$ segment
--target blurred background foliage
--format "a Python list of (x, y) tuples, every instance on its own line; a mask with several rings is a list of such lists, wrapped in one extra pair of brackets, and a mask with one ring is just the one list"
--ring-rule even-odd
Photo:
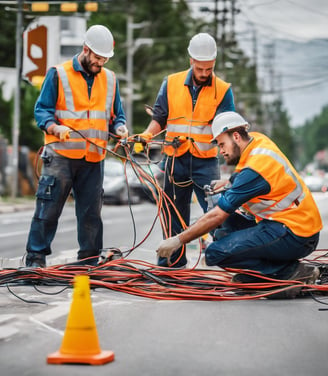
[[(145, 104), (153, 105), (162, 81), (168, 74), (189, 68), (189, 58), (186, 50), (190, 39), (197, 32), (208, 32), (214, 36), (216, 27), (212, 21), (206, 22), (206, 18), (194, 19), (187, 0), (136, 0), (107, 0), (98, 2), (98, 11), (88, 14), (88, 25), (97, 24), (106, 25), (112, 31), (115, 41), (115, 56), (107, 63), (107, 67), (115, 72), (119, 78), (121, 95), (124, 101), (126, 83), (124, 78), (127, 67), (127, 21), (129, 16), (136, 24), (144, 24), (144, 26), (133, 31), (133, 39), (145, 38), (153, 40), (153, 45), (141, 45), (135, 48), (133, 59), (133, 77), (135, 98), (133, 102), (133, 133), (140, 133), (145, 129), (151, 119), (144, 109)], [(274, 140), (298, 168), (302, 168), (313, 159), (318, 151), (327, 148), (328, 130), (328, 107), (324, 108), (321, 114), (297, 128), (291, 128), (288, 114), (281, 99), (276, 97), (272, 102), (261, 102), (261, 87), (258, 82), (256, 63), (253, 62), (244, 54), (232, 32), (222, 45), (223, 41), (218, 40), (218, 57), (215, 71), (218, 76), (232, 84), (235, 99), (236, 109), (250, 121), (254, 130), (266, 133)], [(36, 126), (33, 115), (34, 106), (39, 90), (23, 80), (21, 86), (21, 112), (19, 144), (27, 146), (36, 151), (43, 143), (43, 134)], [(15, 67), (15, 42), (16, 12), (8, 11), (5, 6), (0, 6), (0, 16), (2, 21), (0, 25), (0, 57), (3, 67)], [(2, 117), (0, 124), (0, 135), (4, 136), (10, 143), (12, 138), (13, 100), (7, 101), (3, 99), (1, 84), (0, 86), (0, 105)], [(24, 12), (23, 22), (25, 27), (39, 14)], [(58, 7), (51, 15), (62, 15)]]

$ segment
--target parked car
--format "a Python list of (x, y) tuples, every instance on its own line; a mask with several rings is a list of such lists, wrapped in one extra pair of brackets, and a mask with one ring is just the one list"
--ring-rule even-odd
[(103, 185), (104, 193), (104, 204), (128, 204), (129, 202), (132, 204), (137, 204), (145, 200), (154, 203), (156, 202), (154, 195), (157, 195), (156, 185), (163, 186), (164, 174), (161, 170), (158, 165), (154, 163), (136, 162), (134, 169), (128, 161), (125, 166), (119, 159), (110, 157), (105, 160), (104, 169), (104, 181)]
[[(144, 164), (140, 163), (142, 164), (138, 164), (139, 169), (142, 169), (141, 173), (137, 170), (137, 175), (134, 171), (132, 171), (135, 177), (132, 177), (131, 184), (138, 193), (141, 200), (146, 200), (154, 203), (156, 202), (155, 198), (157, 195), (157, 187), (155, 186), (163, 187), (164, 177), (164, 173), (157, 164), (153, 163), (148, 164)], [(150, 177), (147, 180), (145, 176), (144, 178), (142, 175), (142, 171)], [(145, 179), (143, 184), (137, 176), (138, 173), (139, 176), (140, 174), (142, 179)], [(132, 169), (130, 165), (128, 166)]]
[(312, 175), (308, 175), (303, 178), (304, 182), (310, 190), (310, 191), (315, 192), (326, 192), (327, 190), (327, 183), (326, 183), (324, 178), (320, 176)]
[(126, 174), (125, 172), (123, 163), (118, 159), (112, 158), (106, 158), (104, 166), (104, 181), (103, 185), (104, 193), (104, 204), (137, 204), (141, 202), (141, 199), (137, 190), (134, 184), (130, 184), (134, 178), (133, 176), (134, 172), (127, 165)]

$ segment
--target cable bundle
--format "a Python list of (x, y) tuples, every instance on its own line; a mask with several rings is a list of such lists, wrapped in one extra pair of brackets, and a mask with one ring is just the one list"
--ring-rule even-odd
[[(280, 292), (302, 287), (303, 295), (316, 294), (325, 295), (328, 291), (328, 281), (324, 284), (319, 281), (314, 285), (306, 285), (299, 281), (285, 280), (278, 280), (262, 277), (263, 281), (258, 283), (235, 283), (230, 280), (234, 273), (246, 272), (243, 270), (228, 270), (184, 269), (164, 268), (138, 260), (117, 259), (109, 261), (95, 267), (76, 265), (72, 264), (51, 266), (46, 268), (35, 268), (5, 269), (0, 271), (0, 286), (31, 285), (36, 286), (61, 286), (72, 287), (74, 276), (79, 275), (89, 275), (91, 288), (102, 288), (148, 298), (164, 300), (210, 300), (214, 301), (229, 300), (250, 300), (271, 297)], [(328, 270), (328, 264), (321, 264), (321, 268)], [(249, 275), (260, 275), (255, 272), (249, 271)]]
[[(325, 295), (328, 291), (328, 261), (327, 250), (318, 250), (311, 254), (315, 258), (304, 260), (319, 267), (321, 271), (320, 279), (316, 285), (306, 285), (300, 281), (284, 280), (277, 280), (261, 276), (262, 281), (257, 283), (235, 283), (230, 280), (234, 273), (246, 273), (252, 276), (258, 276), (258, 272), (232, 269), (220, 270), (196, 269), (201, 253), (201, 247), (198, 261), (192, 269), (163, 268), (143, 261), (126, 259), (128, 255), (145, 241), (150, 234), (157, 220), (160, 220), (163, 233), (167, 236), (172, 236), (168, 233), (170, 228), (169, 206), (175, 207), (173, 202), (166, 196), (153, 174), (150, 168), (146, 171), (134, 157), (132, 150), (135, 142), (141, 142), (132, 135), (126, 139), (118, 141), (114, 150), (106, 150), (111, 154), (121, 159), (125, 164), (130, 163), (136, 175), (142, 184), (146, 185), (151, 193), (158, 209), (157, 213), (146, 236), (139, 244), (135, 244), (136, 231), (132, 248), (122, 254), (121, 258), (105, 261), (97, 267), (82, 266), (77, 264), (57, 265), (52, 267), (32, 269), (28, 268), (0, 270), (0, 286), (22, 285), (65, 286), (65, 288), (72, 286), (75, 275), (87, 274), (90, 278), (91, 288), (103, 288), (149, 298), (167, 300), (179, 300), (183, 299), (196, 300), (247, 300), (274, 297), (277, 293), (301, 288), (303, 296), (316, 294)], [(148, 153), (149, 149), (145, 147), (145, 157), (147, 166), (151, 163)], [(163, 145), (166, 141), (157, 141), (153, 139), (145, 144), (154, 143)], [(187, 227), (176, 209), (175, 209), (183, 228)], [(124, 152), (124, 156), (116, 153), (120, 146)], [(132, 219), (134, 224), (133, 214), (131, 210)]]

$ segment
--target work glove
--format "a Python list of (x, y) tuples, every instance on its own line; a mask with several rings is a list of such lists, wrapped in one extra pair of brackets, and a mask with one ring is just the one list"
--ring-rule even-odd
[(231, 186), (229, 180), (212, 180), (210, 184), (210, 186), (215, 193), (225, 190), (229, 187)]
[(152, 138), (153, 137), (152, 133), (148, 132), (149, 133), (142, 133), (135, 136), (135, 140), (137, 141), (139, 141), (134, 144), (134, 151), (135, 153), (139, 153), (143, 151), (144, 149), (144, 144), (148, 143)]
[(70, 133), (72, 130), (72, 129), (64, 125), (62, 125), (52, 124), (47, 130), (48, 133), (53, 135), (59, 138), (61, 142), (68, 140), (70, 137)]
[(128, 136), (128, 130), (126, 126), (124, 125), (119, 126), (116, 130), (116, 134), (122, 138), (127, 138)]
[(164, 240), (160, 243), (160, 244), (157, 250), (157, 253), (159, 257), (163, 257), (170, 258), (173, 253), (177, 250), (183, 245), (178, 235), (174, 236)]

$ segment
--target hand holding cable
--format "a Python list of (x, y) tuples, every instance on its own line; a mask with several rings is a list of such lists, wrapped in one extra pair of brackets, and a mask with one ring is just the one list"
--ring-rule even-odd
[(124, 125), (120, 125), (116, 130), (116, 134), (122, 138), (127, 138), (128, 136), (128, 130), (126, 126)]
[(210, 184), (210, 186), (212, 190), (213, 194), (216, 193), (221, 192), (221, 191), (225, 190), (231, 186), (230, 181), (228, 180), (212, 180)]
[(52, 134), (57, 137), (63, 142), (69, 139), (70, 137), (70, 133), (72, 130), (72, 129), (64, 125), (61, 125), (53, 124), (47, 128), (47, 132), (50, 134)]
[(134, 139), (136, 142), (134, 146), (134, 151), (135, 153), (139, 153), (143, 151), (144, 149), (144, 145), (145, 145), (152, 140), (153, 134), (149, 132), (145, 133), (143, 133), (135, 135), (134, 138)]
[(166, 239), (161, 242), (157, 250), (157, 253), (159, 257), (163, 257), (170, 258), (172, 254), (180, 248), (183, 244), (180, 239), (178, 235), (174, 236)]

